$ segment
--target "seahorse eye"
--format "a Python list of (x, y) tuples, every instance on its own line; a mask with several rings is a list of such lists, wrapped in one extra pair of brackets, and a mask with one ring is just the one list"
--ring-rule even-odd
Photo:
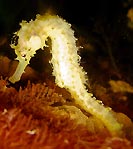
[(24, 49), (23, 51), (19, 51), (21, 56), (24, 58), (26, 57), (26, 51)]
[(22, 54), (22, 57), (26, 57), (26, 54)]
[(26, 61), (27, 61), (26, 54), (25, 52), (22, 52), (21, 55), (24, 59)]

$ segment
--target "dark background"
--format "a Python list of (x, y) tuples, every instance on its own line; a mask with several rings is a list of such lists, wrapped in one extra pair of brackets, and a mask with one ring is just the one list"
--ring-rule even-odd
[(114, 23), (116, 24), (120, 22), (122, 24), (121, 19), (126, 20), (126, 17), (128, 9), (132, 7), (132, 1), (130, 0), (101, 0), (84, 0), (80, 1), (66, 0), (19, 0), (0, 0), (0, 18), (1, 32), (9, 32), (13, 30), (18, 24), (22, 19), (25, 20), (29, 20), (32, 18), (34, 18), (37, 13), (42, 13), (47, 12), (48, 8), (52, 10), (57, 14), (61, 16), (65, 19), (72, 24), (87, 26), (94, 26), (95, 23), (101, 19), (101, 21), (105, 21), (107, 26), (107, 23)]
[[(127, 13), (130, 8), (133, 7), (133, 0), (81, 0), (77, 1), (71, 0), (0, 0), (0, 36), (6, 35), (11, 38), (13, 32), (17, 31), (19, 27), (19, 23), (23, 20), (29, 21), (35, 18), (36, 14), (43, 14), (48, 11), (52, 11), (53, 13), (58, 15), (62, 17), (70, 23), (75, 30), (78, 35), (84, 36), (86, 40), (85, 42), (91, 43), (95, 47), (96, 51), (99, 56), (108, 56), (112, 62), (113, 67), (117, 67), (116, 69), (122, 65), (122, 70), (128, 74), (133, 79), (132, 67), (133, 63), (133, 45), (132, 47), (133, 39), (133, 30), (128, 27), (128, 22)], [(83, 53), (82, 57), (83, 55), (86, 59), (86, 53)]]

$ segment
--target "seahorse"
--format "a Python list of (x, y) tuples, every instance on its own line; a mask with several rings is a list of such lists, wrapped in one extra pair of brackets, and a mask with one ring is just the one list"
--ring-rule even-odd
[(87, 112), (93, 115), (102, 121), (110, 133), (110, 134), (114, 135), (122, 134), (122, 126), (112, 114), (112, 108), (106, 107), (102, 104), (94, 97), (92, 93), (89, 92), (86, 86), (87, 80), (88, 79), (87, 74), (81, 66), (80, 61), (81, 57), (78, 54), (79, 47), (77, 47), (76, 41), (77, 39), (74, 34), (74, 31), (69, 23), (65, 20), (57, 15), (52, 15), (48, 14), (42, 15), (37, 14), (36, 19), (28, 22), (24, 21), (20, 22), (21, 27), (18, 31), (13, 34), (19, 38), (17, 44), (12, 42), (11, 47), (14, 49), (17, 56), (16, 60), (20, 61), (19, 62), (15, 72), (9, 79), (10, 82), (14, 83), (20, 80), (23, 73), (26, 67), (30, 63), (30, 59), (36, 54), (37, 49), (45, 49), (47, 39), (50, 38), (52, 47), (50, 51), (52, 55), (51, 62), (53, 69), (53, 74), (55, 77), (55, 82), (59, 87), (64, 88), (69, 91), (71, 95), (75, 100), (76, 103)]

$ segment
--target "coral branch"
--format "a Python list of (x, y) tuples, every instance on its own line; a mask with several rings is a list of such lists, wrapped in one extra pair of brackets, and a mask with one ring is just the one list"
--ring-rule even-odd
[(17, 45), (13, 44), (10, 46), (15, 49), (15, 52), (17, 56), (17, 59), (19, 62), (17, 69), (13, 76), (9, 78), (9, 81), (13, 83), (20, 80), (21, 76), (24, 71), (25, 67), (28, 65), (30, 60), (34, 55), (38, 49), (43, 48), (48, 37), (51, 39), (52, 45), (51, 54), (52, 52), (52, 58), (51, 62), (53, 66), (53, 74), (56, 80), (55, 81), (58, 86), (62, 88), (66, 88), (70, 92), (72, 96), (79, 105), (86, 111), (94, 115), (98, 118), (102, 120), (102, 121), (111, 133), (112, 135), (116, 135), (121, 134), (122, 125), (117, 122), (112, 113), (110, 108), (106, 108), (95, 99), (92, 94), (88, 92), (85, 85), (87, 80), (86, 74), (81, 66), (79, 62), (81, 57), (77, 54), (78, 48), (76, 45), (76, 38), (74, 37), (74, 33), (72, 29), (71, 30), (71, 25), (61, 18), (57, 16), (48, 15), (42, 16), (38, 15), (34, 22), (32, 19), (29, 23), (24, 21), (21, 24), (21, 28), (18, 32), (14, 33), (19, 37)]

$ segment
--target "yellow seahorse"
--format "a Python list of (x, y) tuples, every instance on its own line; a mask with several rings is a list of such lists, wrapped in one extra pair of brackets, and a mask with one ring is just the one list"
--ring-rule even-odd
[(112, 135), (120, 135), (122, 131), (122, 125), (117, 122), (112, 113), (110, 108), (105, 108), (104, 105), (99, 103), (93, 95), (93, 94), (88, 92), (85, 85), (87, 80), (87, 76), (86, 73), (80, 65), (80, 57), (77, 52), (79, 48), (76, 45), (76, 39), (74, 35), (74, 31), (72, 29), (70, 24), (60, 17), (56, 15), (51, 15), (48, 14), (44, 15), (37, 15), (35, 20), (31, 20), (30, 22), (22, 21), (20, 30), (15, 33), (16, 36), (18, 36), (18, 41), (17, 45), (15, 44), (11, 44), (11, 47), (15, 49), (15, 52), (17, 56), (16, 60), (20, 61), (15, 72), (9, 79), (10, 82), (14, 83), (20, 80), (21, 76), (23, 73), (27, 65), (29, 64), (30, 60), (34, 55), (39, 48), (43, 49), (44, 46), (48, 46), (45, 43), (48, 37), (51, 39), (52, 45), (51, 54), (52, 52), (52, 57), (51, 62), (53, 66), (53, 74), (55, 77), (55, 81), (58, 86), (62, 88), (66, 88), (70, 92), (76, 103), (78, 103), (85, 111), (90, 113), (100, 119), (108, 129)]

